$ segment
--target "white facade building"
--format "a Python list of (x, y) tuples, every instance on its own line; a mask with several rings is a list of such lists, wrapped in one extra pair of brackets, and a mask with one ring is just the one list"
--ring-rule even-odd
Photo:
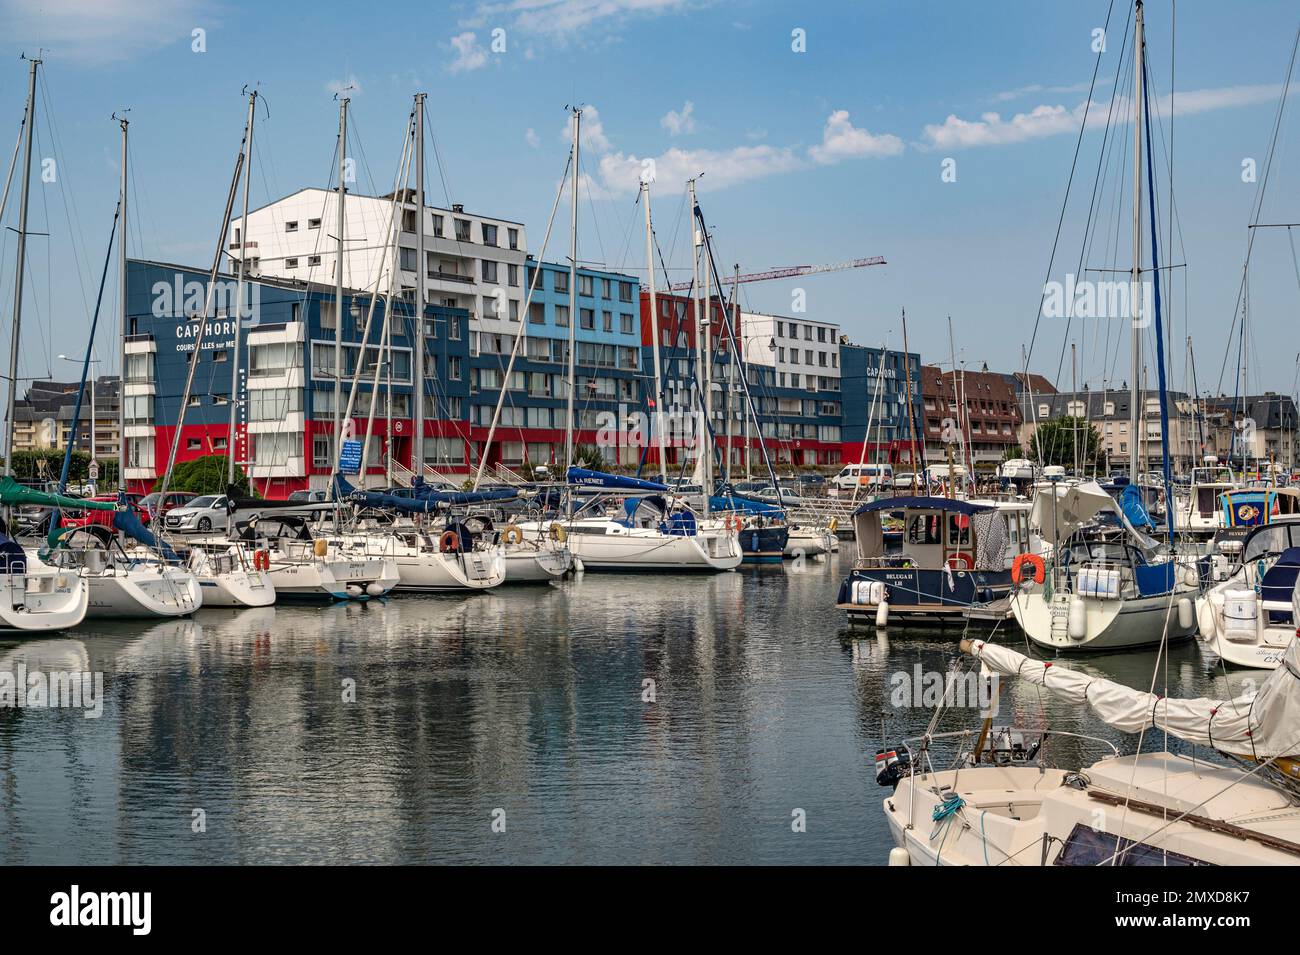
[(839, 379), (841, 375), (839, 349), (839, 326), (833, 323), (742, 311), (740, 316), (745, 363), (764, 365), (775, 370), (775, 387), (814, 390), (840, 389), (832, 384), (822, 388), (823, 379)]
[[(346, 288), (389, 290), (394, 256), (386, 254), (394, 230), (400, 279), (391, 286), (413, 300), (418, 275), (423, 275), (427, 303), (468, 309), (472, 331), (499, 333), (518, 329), (526, 296), (524, 263), (527, 255), (525, 229), (521, 223), (468, 213), (458, 204), (450, 210), (426, 206), (423, 210), (425, 259), (422, 270), (417, 269), (416, 228), (420, 213), (414, 200), (414, 190), (406, 189), (394, 210), (392, 198), (347, 194), (345, 205), (343, 283)], [(247, 227), (240, 218), (232, 219), (229, 250), (235, 260), (246, 254), (250, 273), (332, 285), (337, 284), (337, 193), (313, 186), (249, 212)]]

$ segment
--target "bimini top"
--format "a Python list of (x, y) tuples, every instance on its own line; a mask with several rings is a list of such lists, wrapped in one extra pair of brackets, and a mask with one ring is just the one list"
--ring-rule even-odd
[(976, 503), (965, 500), (934, 496), (903, 496), (874, 501), (863, 505), (855, 511), (853, 515), (882, 511), (892, 511), (904, 509), (926, 509), (952, 511), (968, 515), (986, 512), (994, 509), (993, 505)]

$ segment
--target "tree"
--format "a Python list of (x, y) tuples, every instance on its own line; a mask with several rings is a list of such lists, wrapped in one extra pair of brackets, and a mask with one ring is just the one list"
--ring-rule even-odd
[[(171, 490), (187, 491), (199, 494), (222, 494), (226, 492), (227, 483), (228, 457), (224, 455), (204, 455), (176, 465), (169, 486)], [(236, 468), (235, 486), (241, 496), (251, 496), (249, 481), (243, 470)], [(154, 490), (160, 490), (161, 479), (154, 484)]]
[(573, 462), (575, 466), (598, 471), (607, 471), (609, 467), (603, 453), (596, 445), (588, 444), (581, 444), (574, 447)]
[[(46, 482), (57, 482), (61, 473), (65, 454), (63, 449), (48, 448), (36, 450), (16, 450), (13, 454), (13, 473), (18, 481), (30, 484), (42, 484)], [(68, 478), (69, 484), (79, 484), (87, 480), (90, 457), (87, 452), (74, 450), (70, 460)], [(100, 472), (97, 483), (101, 487), (108, 487), (116, 484), (117, 472), (117, 460), (99, 461)]]
[(1032, 457), (1037, 457), (1040, 452), (1044, 465), (1073, 466), (1075, 459), (1076, 435), (1078, 444), (1078, 459), (1081, 466), (1097, 465), (1101, 457), (1101, 437), (1094, 427), (1083, 418), (1064, 416), (1043, 422), (1029, 440)]

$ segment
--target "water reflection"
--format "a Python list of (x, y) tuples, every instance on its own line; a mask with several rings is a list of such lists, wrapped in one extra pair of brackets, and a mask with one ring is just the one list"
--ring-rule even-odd
[[(889, 842), (870, 763), (878, 743), (923, 732), (931, 711), (889, 705), (892, 675), (915, 668), (945, 670), (959, 657), (955, 633), (852, 633), (833, 604), (845, 562), (833, 557), (710, 577), (586, 575), (556, 586), (311, 607), (202, 612), (193, 620), (95, 625), (72, 636), (0, 645), (0, 664), (104, 671), (108, 698), (98, 721), (70, 711), (0, 711), (0, 860), (7, 863), (64, 862), (882, 862)], [(1007, 684), (1000, 703), (1013, 722), (1098, 733), (1096, 720), (1041, 696), (1033, 686)], [(1169, 686), (1177, 695), (1223, 694), (1221, 675), (1194, 644), (1170, 653)], [(1082, 669), (1148, 687), (1154, 657), (1140, 653), (1078, 660)], [(1063, 737), (1057, 758), (1090, 761), (1099, 754)], [(973, 713), (953, 711), (940, 728), (974, 726)], [(807, 832), (792, 832), (791, 812), (806, 812)], [(505, 833), (491, 828), (495, 810), (504, 810)]]

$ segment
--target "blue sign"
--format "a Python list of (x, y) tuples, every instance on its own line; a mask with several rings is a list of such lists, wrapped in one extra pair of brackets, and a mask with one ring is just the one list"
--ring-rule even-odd
[(361, 466), (362, 448), (362, 440), (344, 440), (340, 454), (339, 473), (350, 474), (359, 474)]

